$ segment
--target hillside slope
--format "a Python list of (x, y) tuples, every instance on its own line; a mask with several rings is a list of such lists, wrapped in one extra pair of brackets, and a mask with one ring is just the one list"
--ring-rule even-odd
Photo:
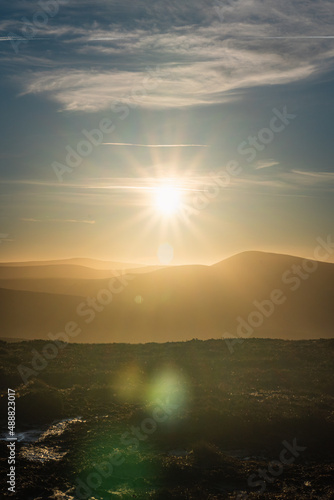
[[(111, 281), (117, 293), (111, 293), (109, 289), (110, 279), (93, 280), (88, 290), (88, 280), (72, 281), (72, 294), (26, 292), (1, 289), (0, 296), (4, 309), (2, 319), (3, 331), (2, 335), (7, 337), (44, 338), (49, 331), (60, 331), (68, 321), (76, 321), (83, 332), (74, 341), (97, 342), (130, 342), (169, 341), (226, 337), (236, 337), (237, 333), (259, 337), (292, 339), (332, 337), (334, 321), (334, 264), (305, 262), (302, 258), (259, 252), (246, 252), (232, 257), (212, 266), (183, 266), (167, 268), (144, 274), (133, 275), (122, 291), (119, 281)], [(95, 308), (87, 302), (87, 296), (97, 299)], [(242, 331), (238, 327), (243, 319)]]

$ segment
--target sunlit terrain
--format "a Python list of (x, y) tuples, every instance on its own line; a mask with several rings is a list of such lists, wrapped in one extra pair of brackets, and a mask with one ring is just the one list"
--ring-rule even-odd
[(108, 0), (2, 0), (0, 10), (0, 499), (50, 500), (333, 500), (334, 374), (334, 143), (333, 139), (334, 71), (333, 0)]
[[(104, 500), (123, 498), (155, 499), (252, 498), (317, 498), (330, 499), (332, 494), (330, 475), (332, 447), (328, 437), (333, 431), (333, 340), (289, 342), (269, 340), (249, 339), (231, 356), (223, 340), (200, 342), (135, 345), (118, 344), (102, 345), (85, 345), (75, 344), (65, 347), (58, 362), (50, 362), (46, 369), (26, 386), (21, 385), (16, 368), (18, 362), (28, 363), (32, 348), (42, 352), (44, 341), (7, 344), (1, 341), (2, 391), (15, 386), (17, 393), (17, 447), (21, 486), (16, 498), (58, 498), (71, 499), (94, 498)], [(289, 455), (289, 463), (278, 465), (284, 441), (292, 446), (295, 439), (298, 449), (298, 456)], [(1, 441), (1, 460), (6, 461), (6, 441)], [(266, 470), (268, 480), (261, 484), (258, 469)]]

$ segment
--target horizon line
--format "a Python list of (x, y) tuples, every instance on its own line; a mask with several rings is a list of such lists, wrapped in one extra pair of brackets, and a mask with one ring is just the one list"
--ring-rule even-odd
[(305, 257), (305, 256), (288, 253), (263, 250), (243, 250), (229, 255), (219, 260), (216, 260), (209, 264), (205, 264), (197, 262), (177, 264), (172, 264), (164, 265), (160, 263), (156, 263), (152, 262), (148, 263), (132, 262), (107, 260), (91, 257), (74, 257), (54, 258), (50, 258), (42, 260), (38, 260), (4, 261), (0, 260), (0, 266), (6, 264), (13, 264), (42, 263), (56, 261), (60, 262), (70, 260), (90, 260), (103, 263), (113, 263), (127, 265), (125, 264), (132, 265), (127, 269), (134, 269), (134, 266), (143, 267), (164, 267), (197, 266), (211, 267), (235, 256), (247, 253), (258, 253), (271, 254), (281, 256), (293, 257), (325, 263), (334, 264), (334, 261), (324, 260), (317, 260), (313, 257)]

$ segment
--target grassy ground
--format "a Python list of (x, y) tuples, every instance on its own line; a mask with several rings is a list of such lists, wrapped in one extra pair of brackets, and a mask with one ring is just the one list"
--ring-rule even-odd
[[(40, 434), (38, 441), (16, 443), (17, 498), (27, 499), (62, 498), (91, 498), (107, 500), (112, 498), (163, 499), (325, 498), (334, 498), (331, 478), (333, 469), (332, 454), (334, 423), (334, 400), (333, 367), (334, 340), (291, 341), (248, 339), (231, 354), (223, 340), (199, 341), (180, 343), (133, 345), (125, 344), (73, 344), (58, 346), (58, 355), (39, 370), (24, 383), (18, 371), (18, 365), (32, 368), (31, 362), (36, 353), (42, 353), (46, 343), (39, 341), (0, 344), (1, 370), (1, 404), (2, 429), (6, 429), (7, 388), (16, 389), (16, 432), (37, 429)], [(7, 443), (1, 441), (2, 491), (6, 493)], [(294, 453), (282, 451), (294, 445)]]

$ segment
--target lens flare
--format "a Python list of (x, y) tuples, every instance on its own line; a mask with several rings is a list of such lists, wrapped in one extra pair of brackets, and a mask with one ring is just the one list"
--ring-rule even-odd
[(151, 384), (150, 383), (148, 398), (151, 404), (154, 405), (160, 406), (171, 416), (177, 413), (180, 409), (185, 407), (187, 400), (187, 385), (183, 375), (171, 369), (161, 371), (157, 374)]

